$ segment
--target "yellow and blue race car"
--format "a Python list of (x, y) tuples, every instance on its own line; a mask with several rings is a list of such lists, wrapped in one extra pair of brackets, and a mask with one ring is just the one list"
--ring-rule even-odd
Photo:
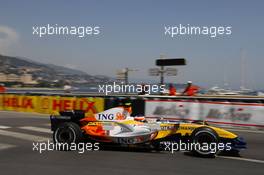
[(176, 151), (187, 151), (199, 156), (206, 157), (213, 157), (220, 152), (231, 153), (239, 153), (240, 150), (246, 148), (246, 142), (235, 134), (226, 130), (208, 125), (206, 122), (200, 121), (190, 123), (186, 122), (178, 122), (159, 119), (149, 121), (144, 118), (146, 117), (134, 117), (130, 116), (132, 110), (130, 105), (123, 105), (118, 107), (112, 108), (89, 117), (85, 117), (84, 112), (79, 110), (60, 112), (60, 115), (50, 115), (51, 125), (51, 129), (53, 132), (53, 138), (55, 143), (67, 143), (65, 144), (77, 143), (85, 141), (91, 141), (98, 142), (103, 145), (134, 146), (144, 146), (157, 151), (168, 151), (172, 153)]

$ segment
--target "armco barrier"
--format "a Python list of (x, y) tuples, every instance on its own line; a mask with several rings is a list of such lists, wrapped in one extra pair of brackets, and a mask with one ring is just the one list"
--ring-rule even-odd
[(260, 127), (264, 128), (264, 104), (254, 103), (231, 102), (227, 101), (223, 102), (210, 101), (188, 100), (146, 100), (145, 103), (146, 108), (145, 115), (150, 118), (163, 117), (170, 120), (205, 120), (212, 123), (220, 125), (228, 125), (250, 127)]
[(71, 94), (15, 94), (7, 93), (9, 94), (0, 94), (0, 110), (5, 110), (23, 112), (35, 112), (47, 114), (55, 114), (59, 111), (77, 109), (83, 110), (86, 112), (86, 116), (92, 115), (95, 113), (117, 106), (124, 100), (129, 99), (132, 103), (133, 111), (132, 116), (145, 116), (151, 118), (163, 117), (172, 120), (205, 120), (216, 124), (234, 126), (260, 128), (264, 129), (264, 98), (254, 97), (250, 97), (206, 96), (185, 97), (183, 96), (176, 97), (166, 96), (149, 96), (127, 95), (104, 96), (99, 94), (87, 94), (85, 95)]

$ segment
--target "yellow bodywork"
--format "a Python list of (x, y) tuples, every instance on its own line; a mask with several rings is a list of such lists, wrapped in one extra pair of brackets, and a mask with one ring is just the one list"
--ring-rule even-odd
[(238, 136), (226, 130), (211, 126), (198, 124), (190, 123), (180, 123), (178, 127), (173, 127), (176, 125), (174, 124), (167, 124), (165, 123), (160, 125), (162, 127), (160, 128), (165, 128), (164, 130), (158, 131), (158, 135), (154, 138), (157, 139), (159, 139), (164, 138), (170, 135), (175, 134), (181, 134), (181, 136), (185, 136), (189, 135), (190, 136), (196, 128), (205, 127), (207, 127), (213, 129), (218, 135), (218, 136), (222, 138), (233, 139), (237, 137)]
[[(161, 123), (160, 125), (160, 129), (154, 139), (161, 139), (174, 134), (179, 134), (182, 136), (191, 136), (191, 135), (195, 129), (202, 127), (206, 127), (210, 128), (215, 131), (220, 138), (233, 139), (237, 137), (237, 135), (233, 133), (223, 129), (207, 125), (203, 124), (187, 123), (171, 124), (173, 123)], [(146, 124), (138, 121), (131, 120), (128, 120), (120, 122), (124, 124), (135, 125), (144, 125)]]

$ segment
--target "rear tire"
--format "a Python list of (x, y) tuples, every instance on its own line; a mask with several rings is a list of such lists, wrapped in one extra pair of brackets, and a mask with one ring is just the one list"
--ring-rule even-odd
[[(58, 146), (61, 148), (59, 149), (61, 149), (63, 145), (63, 147), (62, 151), (63, 150), (70, 150), (68, 149), (67, 149), (73, 143), (77, 144), (81, 142), (82, 140), (82, 132), (80, 128), (76, 123), (70, 122), (67, 122), (60, 124), (56, 129), (53, 134), (53, 137), (54, 143), (58, 144), (62, 144), (62, 146)], [(64, 147), (67, 147), (66, 149), (64, 149)], [(67, 146), (64, 145), (68, 145), (68, 147)]]
[[(218, 151), (217, 147), (219, 142), (219, 138), (217, 134), (213, 129), (206, 127), (203, 127), (196, 129), (193, 133), (191, 137), (191, 143), (198, 143), (200, 144), (202, 148), (200, 149), (198, 147), (197, 149), (193, 148), (191, 152), (200, 157), (204, 157), (211, 158), (215, 157), (215, 156), (218, 152)], [(202, 146), (207, 144), (209, 146), (208, 149), (202, 149), (207, 147)], [(213, 146), (214, 144), (214, 148), (213, 149), (209, 149)]]

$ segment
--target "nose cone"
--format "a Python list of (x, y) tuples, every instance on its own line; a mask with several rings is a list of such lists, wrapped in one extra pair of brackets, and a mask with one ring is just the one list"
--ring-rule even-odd
[(238, 137), (234, 139), (232, 143), (232, 148), (237, 150), (242, 149), (246, 149), (247, 148), (247, 144), (244, 138), (240, 137)]
[(219, 137), (229, 139), (233, 139), (237, 138), (237, 135), (231, 132), (220, 128), (212, 127), (212, 129), (214, 129), (218, 135)]

